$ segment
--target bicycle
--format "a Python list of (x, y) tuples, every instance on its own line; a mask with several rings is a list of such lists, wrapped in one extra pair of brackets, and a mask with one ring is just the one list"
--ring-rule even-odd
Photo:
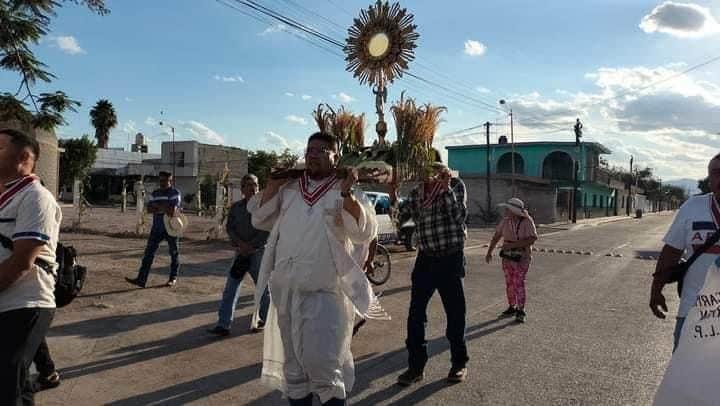
[(366, 270), (366, 276), (371, 283), (376, 286), (380, 286), (384, 284), (389, 280), (391, 273), (391, 258), (389, 250), (379, 241), (375, 244), (375, 253), (370, 265), (369, 269)]

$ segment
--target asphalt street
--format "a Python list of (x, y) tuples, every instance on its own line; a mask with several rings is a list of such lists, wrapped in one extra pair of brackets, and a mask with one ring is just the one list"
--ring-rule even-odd
[[(444, 337), (445, 320), (440, 299), (434, 296), (429, 308), (428, 336), (431, 354), (424, 381), (404, 389), (394, 383), (406, 366), (404, 339), (414, 253), (393, 253), (393, 276), (382, 290), (381, 302), (393, 317), (392, 321), (370, 321), (352, 342), (358, 373), (350, 404), (545, 405), (645, 405), (651, 402), (671, 353), (673, 318), (656, 320), (647, 307), (650, 278), (655, 261), (636, 258), (656, 255), (662, 245), (660, 241), (672, 218), (669, 213), (570, 230), (548, 230), (538, 241), (528, 280), (527, 324), (497, 317), (506, 306), (503, 275), (497, 257), (490, 265), (484, 262), (488, 231), (474, 231), (466, 252), (467, 337), (470, 355), (468, 380), (452, 386), (444, 381), (450, 366), (449, 348)], [(214, 325), (218, 302), (232, 254), (226, 247), (196, 242), (185, 245), (180, 284), (175, 288), (133, 289), (122, 282), (123, 276), (133, 276), (143, 248), (144, 240), (116, 241), (102, 236), (70, 235), (68, 239), (86, 250), (85, 260), (93, 273), (83, 297), (67, 308), (59, 310), (48, 341), (64, 380), (60, 387), (37, 395), (40, 405), (218, 404), (285, 405), (278, 393), (269, 391), (259, 383), (262, 335), (249, 333), (252, 283), (245, 283), (231, 336), (222, 340), (209, 337), (204, 330)], [(151, 285), (164, 283), (167, 273), (167, 257), (158, 258)], [(669, 291), (671, 309), (676, 309), (677, 301)]]

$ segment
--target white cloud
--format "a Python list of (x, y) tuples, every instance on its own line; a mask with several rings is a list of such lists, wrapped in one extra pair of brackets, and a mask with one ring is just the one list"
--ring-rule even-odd
[(258, 35), (263, 36), (280, 32), (286, 31), (288, 30), (288, 26), (282, 23), (278, 23), (271, 26), (267, 28), (258, 34)]
[(268, 145), (272, 150), (282, 151), (288, 149), (292, 151), (301, 155), (306, 145), (299, 141), (295, 140), (291, 140), (284, 137), (272, 131), (269, 131), (265, 133), (263, 141), (265, 145)]
[(464, 53), (471, 56), (481, 56), (485, 54), (487, 50), (487, 47), (479, 41), (473, 40), (467, 40), (464, 44)]
[(477, 88), (476, 86), (476, 91), (481, 92), (479, 93), (487, 94), (491, 93), (491, 90), (487, 88), (482, 86), (478, 86)]
[(80, 46), (76, 38), (72, 36), (58, 36), (49, 38), (56, 43), (54, 44), (64, 52), (71, 55), (83, 54), (87, 53)]
[(288, 92), (287, 93), (286, 91), (285, 96), (291, 97), (294, 97), (294, 93)]
[(296, 115), (289, 115), (285, 117), (285, 120), (289, 121), (289, 122), (301, 125), (307, 125), (308, 121), (304, 118)]
[(136, 127), (136, 122), (132, 120), (129, 120), (124, 123), (122, 127), (122, 131), (127, 134), (134, 135), (138, 132), (137, 125)]
[(703, 37), (720, 32), (720, 25), (711, 13), (709, 9), (692, 3), (679, 3), (667, 1), (656, 7), (647, 15), (643, 17), (639, 26), (646, 33), (662, 32), (677, 37), (682, 38)]
[[(578, 116), (584, 123), (584, 140), (601, 142), (612, 150), (612, 154), (606, 157), (611, 164), (626, 166), (632, 154), (638, 166), (654, 168), (654, 173), (664, 179), (687, 177), (700, 178), (705, 175), (707, 161), (720, 150), (720, 126), (716, 118), (720, 115), (720, 85), (683, 74), (684, 64), (676, 63), (657, 67), (602, 67), (584, 76), (596, 86), (591, 93), (560, 91), (553, 92), (558, 100), (536, 93), (512, 96), (508, 99), (515, 117), (515, 138), (517, 142), (538, 141), (573, 141), (572, 125)], [(442, 144), (484, 143), (481, 136), (473, 134), (441, 138)], [(495, 131), (502, 132), (506, 130), (496, 126)], [(656, 84), (668, 78), (673, 79)]]
[(301, 96), (302, 100), (306, 100), (305, 101), (312, 99), (312, 96), (305, 94)]
[(344, 103), (350, 103), (356, 100), (356, 99), (349, 95), (343, 92), (341, 92), (338, 94), (331, 95), (333, 99), (337, 99)]
[(211, 129), (203, 123), (192, 120), (184, 122), (180, 122), (180, 125), (196, 139), (200, 141), (208, 142), (218, 144), (225, 144), (225, 137)]
[(215, 80), (230, 83), (243, 83), (245, 82), (243, 78), (242, 77), (238, 75), (234, 76), (221, 76), (216, 74), (214, 77)]
[(150, 127), (154, 127), (159, 126), (159, 121), (154, 118), (150, 116), (148, 116), (145, 121), (144, 124)]
[(127, 102), (132, 102), (135, 100), (129, 97), (125, 97), (124, 100)]

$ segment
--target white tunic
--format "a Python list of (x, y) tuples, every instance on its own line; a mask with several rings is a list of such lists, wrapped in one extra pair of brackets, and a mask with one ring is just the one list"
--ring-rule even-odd
[(264, 256), (256, 292), (262, 292), (269, 283), (272, 302), (266, 323), (262, 381), (291, 398), (302, 398), (311, 393), (317, 393), (323, 403), (332, 398), (345, 398), (354, 383), (354, 368), (350, 349), (354, 312), (366, 315), (378, 304), (360, 266), (367, 254), (367, 245), (376, 236), (377, 228), (373, 209), (361, 195), (362, 208), (360, 219), (356, 220), (342, 208), (339, 184), (330, 190), (311, 207), (303, 199), (296, 181), (282, 188), (275, 197), (259, 207), (262, 193), (247, 202), (254, 226), (259, 229), (272, 229)]

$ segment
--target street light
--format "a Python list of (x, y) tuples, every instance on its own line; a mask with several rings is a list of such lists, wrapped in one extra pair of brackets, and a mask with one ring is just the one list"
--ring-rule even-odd
[[(172, 181), (174, 185), (175, 183), (175, 162), (176, 158), (175, 149), (175, 130), (174, 126), (170, 125), (167, 126), (170, 127), (172, 136), (172, 145), (171, 149), (172, 157), (172, 176), (173, 180)], [(159, 123), (160, 127), (164, 125), (162, 119)], [(163, 116), (163, 112), (161, 109), (160, 115)]]
[(509, 109), (510, 124), (511, 146), (511, 179), (511, 184), (512, 194), (514, 198), (516, 196), (515, 177), (515, 171), (516, 173), (515, 164), (515, 158), (516, 160), (515, 153), (514, 135), (513, 126), (513, 114), (512, 109), (509, 104), (503, 99), (499, 100), (499, 104), (503, 105), (507, 105)]

